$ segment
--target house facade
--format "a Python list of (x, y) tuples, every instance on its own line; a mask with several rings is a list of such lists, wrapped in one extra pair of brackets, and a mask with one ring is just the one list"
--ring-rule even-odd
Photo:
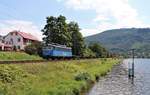
[[(13, 31), (7, 34), (7, 35), (3, 37), (4, 43), (3, 42), (4, 46), (11, 46), (11, 49), (14, 50), (24, 50), (25, 46), (27, 46), (29, 44), (36, 42), (38, 42), (38, 39), (32, 35), (31, 34), (18, 31)], [(6, 49), (1, 49), (4, 50)]]
[(3, 38), (4, 37), (0, 36), (0, 50), (4, 50)]
[(10, 45), (6, 45), (4, 42), (4, 40), (2, 36), (0, 36), (0, 50), (12, 50), (12, 46)]

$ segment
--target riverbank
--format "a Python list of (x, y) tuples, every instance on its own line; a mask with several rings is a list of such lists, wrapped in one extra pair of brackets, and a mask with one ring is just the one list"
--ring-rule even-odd
[(128, 74), (127, 70), (123, 65), (125, 64), (119, 64), (115, 66), (110, 73), (98, 81), (88, 93), (87, 95), (135, 95), (130, 92), (132, 91), (129, 91), (132, 85), (130, 80), (128, 80)]
[(14, 64), (0, 65), (0, 94), (5, 95), (79, 95), (81, 91), (82, 92), (87, 90), (89, 86), (90, 83), (94, 83), (97, 79), (98, 81), (99, 76), (103, 76), (107, 74), (112, 68), (115, 64), (119, 63), (119, 59), (88, 59), (86, 60), (74, 60), (68, 61), (50, 62), (42, 64)]

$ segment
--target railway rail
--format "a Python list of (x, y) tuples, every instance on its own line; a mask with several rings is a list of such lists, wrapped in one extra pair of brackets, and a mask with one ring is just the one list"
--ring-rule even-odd
[(65, 61), (70, 60), (78, 60), (80, 59), (76, 59), (72, 58), (73, 59), (51, 59), (45, 60), (47, 59), (39, 60), (16, 60), (18, 61), (14, 60), (8, 60), (10, 61), (5, 60), (7, 61), (0, 60), (0, 64), (25, 64), (28, 63), (26, 64), (31, 63), (41, 63), (48, 62), (52, 62), (56, 61), (54, 62), (58, 61), (56, 62), (60, 61), (64, 61), (67, 60)]
[(81, 60), (88, 59), (98, 59), (96, 58), (72, 58), (70, 59), (51, 59), (45, 60), (47, 59), (39, 60), (12, 60), (6, 61), (8, 60), (3, 61), (5, 60), (0, 60), (0, 64), (24, 64), (37, 63), (51, 62), (55, 62), (58, 61), (56, 62), (61, 61), (67, 61), (74, 60), (78, 60), (83, 59)]
[(21, 60), (15, 61), (11, 60), (13, 61), (0, 61), (0, 64), (15, 64), (28, 63), (38, 63), (45, 62), (49, 62), (51, 60)]

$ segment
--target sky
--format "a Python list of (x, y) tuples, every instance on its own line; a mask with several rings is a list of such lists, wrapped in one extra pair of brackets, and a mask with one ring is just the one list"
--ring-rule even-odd
[(87, 36), (95, 34), (100, 33), (106, 30), (120, 28), (134, 28), (132, 27), (139, 28), (150, 27), (150, 23), (149, 19), (150, 15), (149, 8), (150, 0), (0, 0), (0, 35), (5, 35), (9, 32), (13, 31), (14, 30), (19, 30), (25, 32), (30, 33), (36, 36), (41, 40), (43, 36), (41, 31), (46, 23), (46, 17), (49, 16), (56, 16), (63, 15), (67, 18), (67, 22), (73, 21), (78, 22), (79, 25), (81, 29), (81, 31), (80, 31), (84, 37)]

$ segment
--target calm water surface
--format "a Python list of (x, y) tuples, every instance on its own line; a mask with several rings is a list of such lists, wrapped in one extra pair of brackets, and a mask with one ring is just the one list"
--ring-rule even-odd
[(109, 74), (105, 77), (101, 79), (100, 80), (91, 90), (87, 95), (150, 95), (150, 59), (135, 59), (135, 76), (134, 80), (130, 79), (128, 79), (128, 68), (130, 63), (132, 63), (132, 61), (131, 59), (127, 59), (123, 61), (123, 64), (115, 66), (111, 73)]

